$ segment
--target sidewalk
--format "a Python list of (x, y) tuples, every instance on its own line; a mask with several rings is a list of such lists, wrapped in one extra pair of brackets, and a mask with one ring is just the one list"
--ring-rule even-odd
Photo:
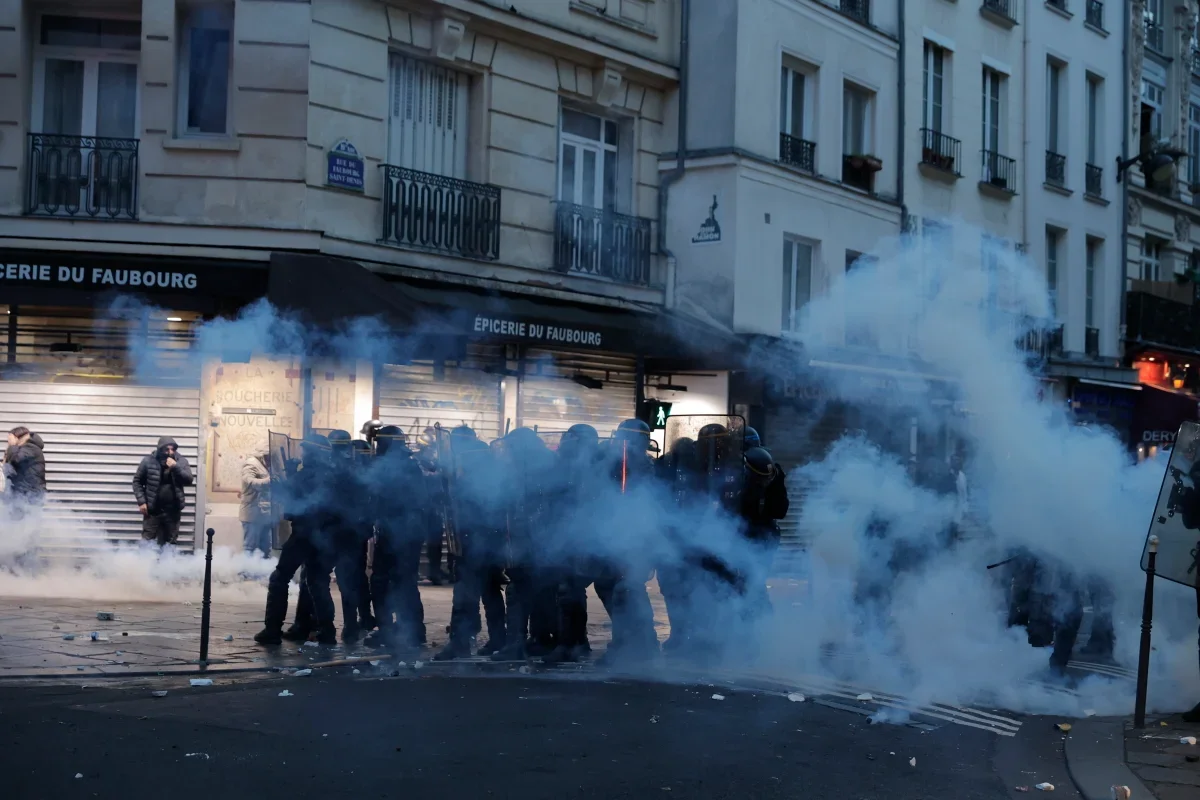
[(1200, 800), (1200, 745), (1181, 744), (1181, 738), (1191, 736), (1200, 740), (1200, 724), (1183, 722), (1178, 715), (1148, 719), (1146, 728), (1142, 730), (1135, 729), (1130, 721), (1125, 727), (1125, 758), (1130, 767), (1158, 800)]

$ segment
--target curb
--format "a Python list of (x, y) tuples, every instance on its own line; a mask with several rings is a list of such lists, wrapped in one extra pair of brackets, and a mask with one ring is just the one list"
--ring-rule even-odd
[(1124, 718), (1104, 718), (1092, 717), (1076, 721), (1070, 735), (1065, 740), (1064, 751), (1068, 773), (1079, 792), (1087, 800), (1109, 800), (1113, 797), (1111, 786), (1128, 786), (1131, 791), (1130, 800), (1155, 800), (1155, 796), (1140, 780), (1127, 765), (1125, 759)]

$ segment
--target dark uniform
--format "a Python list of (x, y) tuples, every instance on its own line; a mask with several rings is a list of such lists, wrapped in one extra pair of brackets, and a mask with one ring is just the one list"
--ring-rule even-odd
[(280, 486), (285, 518), (291, 521), (292, 533), (281, 549), (279, 560), (269, 579), (263, 630), (254, 637), (257, 643), (276, 646), (282, 642), (282, 627), (287, 615), (288, 585), (299, 569), (304, 566), (304, 580), (312, 601), (314, 619), (319, 642), (328, 645), (336, 644), (334, 621), (335, 611), (330, 589), (330, 576), (335, 555), (330, 533), (337, 523), (336, 516), (330, 512), (332, 472), (329, 462), (329, 444), (323, 436), (309, 435), (303, 445), (303, 465)]
[(766, 590), (766, 580), (778, 548), (781, 536), (778, 521), (786, 517), (790, 506), (786, 485), (786, 475), (766, 449), (761, 447), (751, 447), (744, 455), (746, 474), (742, 492), (740, 514), (742, 522), (742, 533), (750, 548), (744, 611), (747, 621), (771, 611), (770, 600)]

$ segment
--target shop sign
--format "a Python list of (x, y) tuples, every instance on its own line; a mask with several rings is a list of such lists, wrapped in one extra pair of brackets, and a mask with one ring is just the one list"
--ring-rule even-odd
[(327, 154), (327, 185), (337, 188), (360, 192), (365, 191), (365, 178), (364, 160), (353, 144), (348, 139), (340, 139)]
[(473, 333), (549, 344), (578, 345), (593, 347), (601, 347), (604, 342), (604, 337), (601, 331), (576, 328), (546, 323), (483, 315), (477, 315), (474, 320)]
[(718, 207), (717, 195), (713, 195), (712, 203), (709, 208), (708, 217), (702, 222), (696, 235), (692, 237), (691, 242), (695, 245), (720, 243), (722, 237), (720, 225), (716, 218), (716, 211)]
[(78, 266), (64, 266), (48, 264), (8, 263), (0, 265), (0, 285), (45, 285), (89, 289), (127, 288), (142, 289), (159, 289), (193, 291), (200, 289), (201, 282), (196, 272), (184, 270), (138, 269)]

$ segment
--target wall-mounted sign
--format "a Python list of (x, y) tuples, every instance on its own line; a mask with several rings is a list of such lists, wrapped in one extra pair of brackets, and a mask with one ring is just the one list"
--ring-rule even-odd
[(364, 160), (352, 143), (345, 139), (340, 139), (330, 150), (327, 155), (327, 185), (348, 190), (361, 192), (365, 190), (364, 175), (365, 177)]
[(721, 229), (715, 215), (718, 205), (717, 196), (713, 195), (712, 203), (709, 208), (709, 213), (707, 219), (702, 223), (698, 232), (691, 240), (692, 244), (696, 245), (703, 244), (713, 244), (721, 242)]
[(116, 269), (112, 268), (19, 263), (0, 264), (0, 284), (17, 284), (34, 285), (43, 284), (68, 286), (76, 288), (105, 288), (128, 287), (138, 289), (168, 289), (197, 290), (200, 282), (196, 273), (183, 270), (145, 269)]
[(537, 321), (530, 321), (481, 315), (477, 315), (474, 320), (473, 333), (554, 344), (580, 345), (595, 347), (602, 346), (604, 337), (601, 331), (581, 329)]

